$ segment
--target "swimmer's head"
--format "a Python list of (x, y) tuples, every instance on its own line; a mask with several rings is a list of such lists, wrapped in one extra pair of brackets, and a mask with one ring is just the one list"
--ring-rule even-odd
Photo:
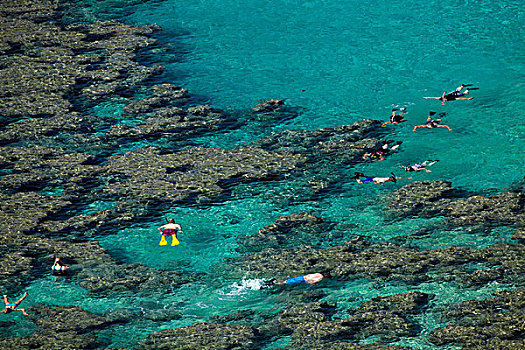
[(168, 223), (173, 224), (175, 223), (174, 219), (170, 219), (169, 218)]

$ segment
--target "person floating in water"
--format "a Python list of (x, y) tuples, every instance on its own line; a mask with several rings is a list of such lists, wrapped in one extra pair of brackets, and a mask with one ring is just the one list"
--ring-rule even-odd
[(405, 114), (406, 108), (402, 108), (398, 110), (402, 111), (401, 112), (400, 114), (396, 114), (396, 112), (398, 109), (392, 109), (392, 114), (389, 121), (386, 122), (381, 125), (384, 126), (387, 124), (391, 123), (395, 125), (396, 124), (407, 121), (403, 119)]
[(429, 160), (428, 160), (421, 163), (417, 163), (413, 165), (407, 166), (400, 166), (400, 168), (401, 168), (408, 172), (415, 171), (419, 171), (423, 170), (430, 174), (431, 170), (425, 168), (431, 166), (437, 162), (439, 161), (437, 160), (433, 160), (435, 161)]
[(428, 116), (427, 119), (426, 123), (422, 125), (418, 125), (413, 128), (413, 131), (416, 131), (416, 129), (421, 128), (430, 128), (428, 129), (442, 127), (446, 128), (450, 131), (452, 131), (450, 127), (447, 125), (442, 125), (438, 123), (440, 123), (442, 119), (447, 113), (444, 112), (439, 114), (440, 118), (435, 120), (432, 120), (432, 116), (436, 114), (436, 112), (435, 112), (430, 111)]
[(391, 146), (389, 145), (395, 141), (386, 141), (384, 145), (382, 145), (380, 150), (377, 150), (365, 153), (362, 157), (364, 159), (370, 158), (370, 160), (375, 161), (373, 160), (381, 161), (385, 159), (385, 156), (390, 154), (398, 149), (402, 143), (402, 141), (398, 141), (393, 145)]
[(169, 219), (168, 223), (159, 227), (158, 230), (161, 232), (162, 236), (159, 245), (166, 245), (167, 243), (165, 236), (166, 237), (172, 236), (172, 242), (171, 246), (174, 246), (179, 244), (178, 238), (177, 237), (177, 233), (182, 233), (182, 229), (180, 225), (175, 223), (174, 219)]
[[(436, 99), (442, 101), (443, 106), (444, 105), (446, 101), (461, 100), (470, 100), (474, 98), (475, 97), (470, 97), (468, 98), (463, 96), (467, 96), (471, 90), (476, 90), (479, 88), (475, 88), (469, 87), (473, 85), (471, 84), (462, 84), (462, 85), (457, 88), (457, 89), (450, 93), (444, 92), (443, 93), (441, 97), (424, 97), (422, 98), (429, 99)], [(465, 91), (461, 91), (466, 87), (468, 87)]]
[[(353, 177), (352, 178), (356, 180), (357, 183), (359, 183), (363, 184), (368, 183), (383, 184), (387, 182), (397, 182), (398, 179), (403, 179), (403, 177), (401, 177), (395, 176), (392, 172), (392, 176), (388, 177), (370, 177), (366, 176), (362, 173), (355, 172)], [(364, 177), (363, 181), (360, 177)], [(406, 178), (411, 180), (411, 177)]]
[(60, 275), (64, 274), (65, 270), (69, 268), (69, 266), (63, 265), (61, 261), (60, 257), (56, 257), (53, 265), (52, 266), (52, 270), (54, 274)]
[(21, 308), (19, 309), (17, 308), (20, 303), (27, 297), (28, 293), (26, 292), (20, 299), (13, 303), (10, 303), (7, 297), (7, 295), (3, 295), (5, 304), (5, 306), (4, 310), (0, 311), (0, 313), (4, 313), (7, 314), (13, 311), (21, 311), (24, 315), (28, 315), (25, 310), (26, 309)]
[(305, 283), (313, 285), (316, 284), (325, 278), (331, 278), (329, 271), (323, 274), (319, 273), (307, 274), (307, 275), (290, 278), (286, 280), (274, 280), (276, 279), (271, 280), (266, 283), (267, 286), (274, 285), (281, 285), (286, 284), (288, 285)]
[(384, 158), (385, 152), (377, 150), (375, 151), (368, 152), (364, 154), (363, 154), (362, 158), (365, 159), (371, 158), (369, 159), (372, 161), (382, 161), (386, 159)]

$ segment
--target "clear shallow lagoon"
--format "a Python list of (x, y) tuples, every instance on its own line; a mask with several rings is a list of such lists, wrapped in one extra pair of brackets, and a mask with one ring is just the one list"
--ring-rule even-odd
[[(525, 130), (523, 8), (521, 1), (454, 2), (447, 5), (437, 1), (413, 2), (404, 0), (389, 2), (328, 1), (207, 1), (167, 0), (147, 3), (118, 9), (104, 8), (103, 14), (135, 25), (155, 23), (162, 27), (157, 47), (142, 57), (149, 64), (162, 63), (167, 69), (159, 80), (184, 86), (193, 95), (218, 108), (246, 110), (265, 98), (285, 98), (288, 105), (302, 108), (300, 116), (277, 125), (263, 121), (264, 127), (253, 123), (229, 134), (201, 137), (199, 143), (206, 146), (231, 148), (285, 128), (311, 129), (349, 124), (364, 118), (387, 120), (393, 107), (406, 106), (408, 121), (402, 125), (387, 128), (392, 139), (403, 141), (400, 152), (381, 162), (363, 164), (359, 169), (368, 174), (387, 176), (392, 171), (401, 174), (397, 166), (429, 159), (440, 159), (430, 174), (416, 173), (413, 179), (448, 180), (457, 188), (480, 193), (495, 193), (516, 184), (523, 176), (525, 142), (523, 136)], [(326, 245), (340, 244), (353, 233), (378, 241), (411, 234), (432, 227), (432, 234), (410, 238), (410, 243), (422, 249), (441, 248), (455, 244), (481, 247), (510, 240), (511, 229), (497, 228), (475, 236), (460, 228), (453, 231), (438, 231), (432, 226), (445, 218), (389, 220), (382, 216), (381, 195), (397, 189), (398, 185), (360, 186), (350, 181), (341, 183), (339, 189), (316, 202), (298, 200), (296, 183), (283, 181), (236, 188), (230, 200), (207, 206), (175, 207), (169, 212), (185, 228), (178, 247), (159, 247), (157, 227), (164, 222), (163, 213), (109, 236), (97, 237), (103, 246), (125, 262), (140, 262), (152, 267), (208, 273), (203, 280), (152, 300), (126, 295), (103, 298), (87, 295), (84, 290), (66, 279), (49, 278), (35, 281), (28, 290), (34, 303), (41, 302), (51, 305), (78, 305), (94, 313), (138, 306), (150, 311), (168, 308), (182, 311), (180, 320), (161, 323), (137, 320), (136, 324), (123, 325), (101, 335), (112, 346), (130, 346), (145, 334), (161, 328), (180, 327), (246, 309), (265, 311), (279, 308), (282, 298), (293, 297), (294, 293), (277, 295), (255, 288), (258, 277), (247, 271), (244, 281), (226, 279), (216, 267), (221, 259), (236, 256), (237, 237), (254, 233), (284, 215), (305, 210), (336, 223), (332, 232), (326, 233)], [(512, 286), (492, 285), (466, 289), (449, 282), (433, 281), (418, 286), (360, 281), (333, 281), (302, 289), (319, 290), (327, 294), (325, 300), (337, 303), (340, 310), (336, 316), (344, 319), (347, 310), (375, 296), (403, 293), (413, 290), (436, 294), (434, 305), (445, 305), (463, 300), (487, 298), (492, 292)], [(471, 92), (475, 100), (449, 102), (443, 107), (439, 101), (425, 100), (421, 96), (438, 96), (462, 83), (472, 83), (481, 89)], [(423, 337), (439, 325), (432, 308), (417, 320), (424, 330), (421, 337), (401, 340), (398, 344), (421, 349), (432, 349)], [(411, 131), (414, 125), (424, 123), (429, 110), (450, 113), (444, 120), (453, 130), (440, 129)], [(104, 104), (93, 110), (95, 114), (111, 116), (123, 123), (120, 105)], [(94, 18), (104, 4), (85, 1), (85, 18)], [(49, 298), (49, 288), (58, 288), (61, 292), (56, 298)], [(106, 209), (106, 203), (96, 203), (85, 210)], [(21, 332), (30, 331), (30, 324), (21, 323)], [(286, 345), (284, 338), (273, 347)]]

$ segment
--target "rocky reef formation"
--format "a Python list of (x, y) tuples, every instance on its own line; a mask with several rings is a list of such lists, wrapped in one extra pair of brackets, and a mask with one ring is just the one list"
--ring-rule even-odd
[(39, 1), (33, 4), (15, 0), (7, 0), (4, 4), (2, 14), (2, 33), (0, 45), (1, 52), (8, 55), (3, 56), (0, 72), (3, 81), (0, 93), (3, 103), (0, 109), (0, 113), (7, 118), (28, 117), (38, 117), (67, 114), (80, 97), (84, 96), (89, 99), (97, 99), (124, 92), (158, 73), (160, 67), (150, 67), (142, 66), (134, 62), (135, 51), (152, 44), (154, 40), (146, 36), (154, 30), (154, 25), (138, 28), (115, 22), (98, 22), (72, 25), (64, 28), (58, 23), (59, 9), (56, 1)]
[(192, 201), (204, 202), (226, 191), (228, 184), (236, 182), (247, 182), (277, 177), (294, 169), (301, 160), (300, 156), (291, 156), (268, 152), (254, 148), (244, 148), (233, 150), (228, 150), (212, 148), (195, 148), (175, 153), (162, 153), (159, 149), (152, 147), (145, 147), (128, 152), (123, 155), (114, 156), (109, 159), (108, 173), (114, 177), (123, 176), (117, 181), (112, 181), (105, 186), (104, 192), (111, 196), (129, 196), (140, 202), (155, 201), (162, 202), (167, 200), (171, 203)]
[[(280, 121), (295, 117), (298, 110), (277, 99), (262, 101), (239, 119), (229, 112), (196, 102), (185, 88), (153, 80), (163, 69), (138, 63), (139, 52), (155, 45), (154, 33), (161, 28), (151, 25), (138, 28), (113, 21), (65, 24), (61, 17), (61, 2), (50, 0), (4, 0), (0, 9), (0, 115), (0, 168), (0, 289), (9, 295), (19, 293), (32, 282), (48, 275), (53, 258), (59, 255), (70, 268), (66, 277), (89, 294), (108, 298), (170, 294), (182, 286), (206, 278), (205, 273), (155, 269), (142, 264), (125, 262), (101, 246), (96, 239), (114, 233), (172, 205), (205, 205), (230, 199), (234, 187), (291, 179), (311, 187), (301, 195), (307, 200), (315, 200), (317, 195), (346, 179), (333, 171), (334, 167), (355, 167), (365, 153), (382, 148), (385, 135), (379, 121), (365, 120), (349, 125), (315, 130), (285, 130), (233, 149), (194, 147), (191, 138), (239, 129), (244, 120)], [(238, 278), (248, 272), (261, 277), (288, 277), (306, 273), (330, 271), (335, 278), (327, 283), (343, 284), (361, 279), (381, 283), (394, 281), (411, 289), (436, 280), (455, 283), (462, 288), (499, 284), (509, 289), (483, 301), (468, 301), (438, 310), (447, 326), (433, 330), (428, 339), (437, 346), (523, 348), (523, 288), (525, 278), (523, 231), (525, 214), (522, 187), (489, 196), (466, 193), (444, 181), (416, 181), (389, 195), (385, 210), (388, 217), (444, 217), (447, 227), (487, 228), (504, 225), (514, 228), (513, 243), (500, 243), (478, 249), (467, 247), (422, 250), (407, 244), (371, 241), (347, 234), (345, 243), (327, 246), (327, 235), (337, 223), (304, 211), (279, 217), (274, 223), (238, 239), (240, 257), (225, 260), (213, 267)], [(264, 292), (278, 299), (282, 309), (259, 315), (249, 311), (215, 317), (213, 321), (150, 333), (136, 345), (136, 349), (259, 349), (279, 341), (290, 349), (407, 349), (390, 344), (422, 333), (417, 319), (432, 307), (433, 294), (414, 291), (371, 298), (347, 311), (322, 300), (324, 293), (275, 287)], [(145, 307), (143, 312), (132, 306), (97, 315), (75, 306), (34, 305), (28, 309), (35, 332), (21, 337), (0, 335), (0, 349), (97, 349), (106, 345), (96, 333), (136, 319), (158, 322), (180, 319), (182, 311)], [(96, 111), (109, 105), (118, 105), (116, 116)], [(93, 213), (90, 204), (104, 202), (104, 209)], [(17, 326), (1, 320), (2, 329)], [(344, 318), (334, 315), (344, 311)]]
[(494, 297), (480, 301), (467, 301), (450, 306), (443, 310), (442, 316), (446, 321), (454, 323), (446, 327), (434, 330), (430, 335), (430, 340), (437, 345), (452, 345), (459, 346), (463, 349), (518, 349), (525, 348), (525, 325), (523, 321), (525, 317), (525, 289), (516, 289), (494, 293)]
[(239, 325), (204, 323), (200, 323), (191, 326), (174, 329), (169, 329), (155, 332), (149, 335), (143, 343), (136, 350), (157, 349), (249, 349), (259, 349), (260, 345), (258, 341), (260, 336), (254, 327)]
[(21, 349), (94, 349), (98, 346), (96, 330), (106, 327), (114, 323), (112, 320), (86, 311), (76, 306), (61, 306), (54, 309), (49, 308), (42, 305), (35, 305), (28, 309), (30, 317), (37, 327), (37, 331), (29, 336), (21, 337), (0, 338), (0, 349), (10, 350)]
[(323, 239), (323, 233), (328, 231), (333, 225), (322, 218), (317, 217), (308, 213), (303, 212), (301, 213), (295, 213), (278, 218), (274, 223), (263, 228), (253, 235), (249, 235), (240, 237), (238, 251), (243, 252), (252, 252), (259, 251), (266, 248), (290, 247), (303, 244), (321, 243)]
[(350, 125), (346, 125), (335, 128), (326, 128), (314, 130), (285, 130), (260, 139), (251, 144), (252, 146), (269, 151), (295, 153), (316, 160), (315, 165), (319, 166), (323, 161), (327, 161), (339, 163), (356, 163), (361, 161), (363, 154), (369, 151), (377, 149), (384, 142), (380, 139), (372, 138), (372, 134), (377, 135), (379, 134), (380, 121), (363, 120)]
[(293, 307), (283, 312), (275, 320), (260, 328), (269, 335), (274, 334), (287, 334), (291, 336), (289, 347), (294, 349), (323, 348), (333, 349), (358, 347), (353, 342), (370, 337), (374, 337), (381, 342), (392, 341), (403, 336), (413, 336), (419, 331), (418, 326), (409, 319), (414, 315), (420, 313), (432, 296), (416, 292), (406, 294), (383, 297), (378, 297), (364, 303), (358, 308), (352, 311), (351, 317), (339, 320), (333, 320), (332, 316), (336, 310), (335, 305), (321, 302), (312, 303), (301, 306)]
[(404, 216), (415, 215), (429, 217), (438, 215), (448, 217), (450, 225), (473, 225), (477, 224), (488, 225), (515, 225), (519, 227), (525, 226), (525, 195), (522, 188), (516, 188), (514, 192), (504, 192), (488, 197), (475, 195), (465, 198), (459, 190), (453, 188), (450, 182), (442, 181), (415, 181), (392, 193), (389, 208), (395, 214)]

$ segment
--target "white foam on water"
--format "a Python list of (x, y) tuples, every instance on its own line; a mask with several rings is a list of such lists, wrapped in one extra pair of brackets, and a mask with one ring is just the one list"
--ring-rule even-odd
[(223, 295), (226, 299), (234, 298), (240, 296), (245, 295), (252, 291), (256, 291), (262, 289), (266, 284), (265, 279), (243, 279), (239, 282), (235, 282), (224, 289), (219, 291), (219, 294)]

